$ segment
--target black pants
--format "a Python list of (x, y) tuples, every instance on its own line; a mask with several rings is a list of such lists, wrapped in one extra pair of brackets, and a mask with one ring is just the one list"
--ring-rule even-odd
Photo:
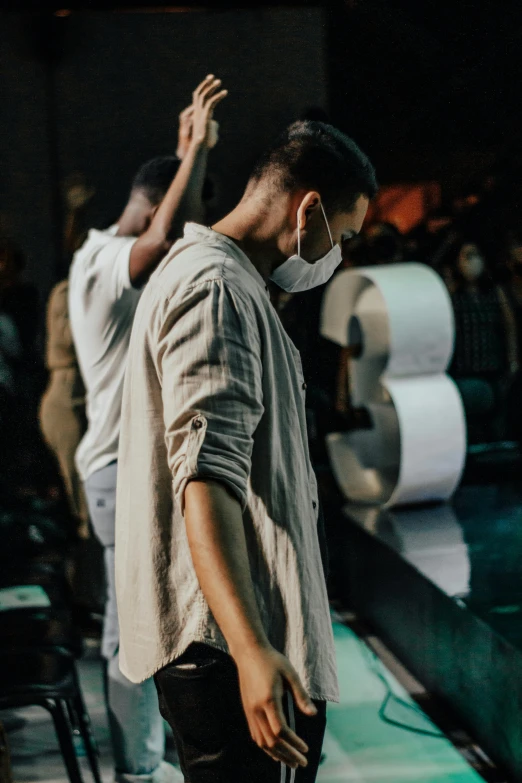
[[(315, 702), (319, 714), (313, 717), (303, 715), (293, 704), (290, 696), (285, 694), (285, 710), (290, 727), (295, 717), (295, 731), (308, 745), (308, 766), (294, 771), (273, 760), (252, 741), (241, 701), (237, 669), (233, 660), (229, 655), (204, 644), (193, 643), (182, 656), (155, 675), (161, 713), (172, 729), (186, 783), (294, 783), (315, 783), (326, 724), (326, 702)], [(196, 664), (196, 668), (179, 668), (180, 664)]]

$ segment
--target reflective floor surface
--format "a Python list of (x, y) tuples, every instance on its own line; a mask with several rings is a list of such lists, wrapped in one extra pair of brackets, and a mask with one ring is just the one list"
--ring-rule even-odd
[(473, 485), (461, 487), (452, 503), (428, 507), (386, 510), (358, 507), (349, 507), (349, 516), (390, 546), (451, 597), (462, 602), (508, 641), (522, 649), (522, 482), (499, 485)]

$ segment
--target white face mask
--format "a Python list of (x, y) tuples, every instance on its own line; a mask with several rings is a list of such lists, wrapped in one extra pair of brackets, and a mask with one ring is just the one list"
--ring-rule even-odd
[(305, 291), (326, 283), (331, 277), (342, 260), (342, 253), (340, 245), (334, 245), (329, 225), (322, 204), (321, 205), (322, 212), (326, 224), (332, 247), (328, 253), (314, 263), (307, 262), (300, 255), (300, 230), (298, 218), (298, 254), (289, 258), (273, 271), (270, 279), (284, 290), (291, 293)]
[(461, 270), (464, 277), (468, 280), (474, 281), (482, 275), (484, 271), (484, 260), (479, 254), (471, 254), (465, 258), (461, 264)]

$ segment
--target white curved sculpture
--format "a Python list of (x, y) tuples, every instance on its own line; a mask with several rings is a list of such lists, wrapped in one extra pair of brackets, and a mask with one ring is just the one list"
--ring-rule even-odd
[(334, 473), (347, 498), (355, 502), (391, 506), (448, 499), (458, 486), (464, 465), (466, 446), (465, 420), (460, 393), (446, 373), (452, 354), (454, 339), (454, 322), (451, 301), (442, 280), (431, 268), (415, 262), (343, 271), (334, 277), (326, 291), (323, 303), (321, 334), (341, 346), (361, 345), (360, 357), (350, 360), (350, 379), (353, 405), (367, 408), (373, 424), (372, 429), (330, 434), (327, 438), (327, 446)]

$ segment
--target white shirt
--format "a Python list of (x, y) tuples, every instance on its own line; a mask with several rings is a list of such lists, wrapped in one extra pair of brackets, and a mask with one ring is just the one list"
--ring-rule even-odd
[(105, 467), (117, 458), (123, 386), (132, 323), (141, 292), (132, 287), (129, 274), (129, 257), (136, 237), (116, 236), (117, 225), (105, 231), (91, 230), (84, 244), (75, 254), (71, 268), (69, 282), (69, 318), (79, 365), (86, 389), (86, 408), (88, 428), (76, 452), (76, 464), (81, 478), (85, 481), (92, 473)]
[(309, 457), (305, 410), (305, 386), (299, 353), (286, 333), (272, 304), (262, 277), (236, 244), (222, 235), (196, 224), (186, 225), (184, 238), (176, 243), (149, 282), (138, 307), (131, 340), (123, 399), (116, 509), (116, 580), (120, 629), (120, 669), (133, 682), (143, 681), (182, 653), (192, 641), (201, 641), (227, 651), (227, 644), (202, 593), (191, 558), (183, 514), (184, 489), (191, 478), (206, 477), (223, 482), (241, 503), (251, 572), (259, 612), (270, 643), (290, 659), (312, 699), (338, 700), (335, 651), (317, 528), (318, 512), (317, 484)]

